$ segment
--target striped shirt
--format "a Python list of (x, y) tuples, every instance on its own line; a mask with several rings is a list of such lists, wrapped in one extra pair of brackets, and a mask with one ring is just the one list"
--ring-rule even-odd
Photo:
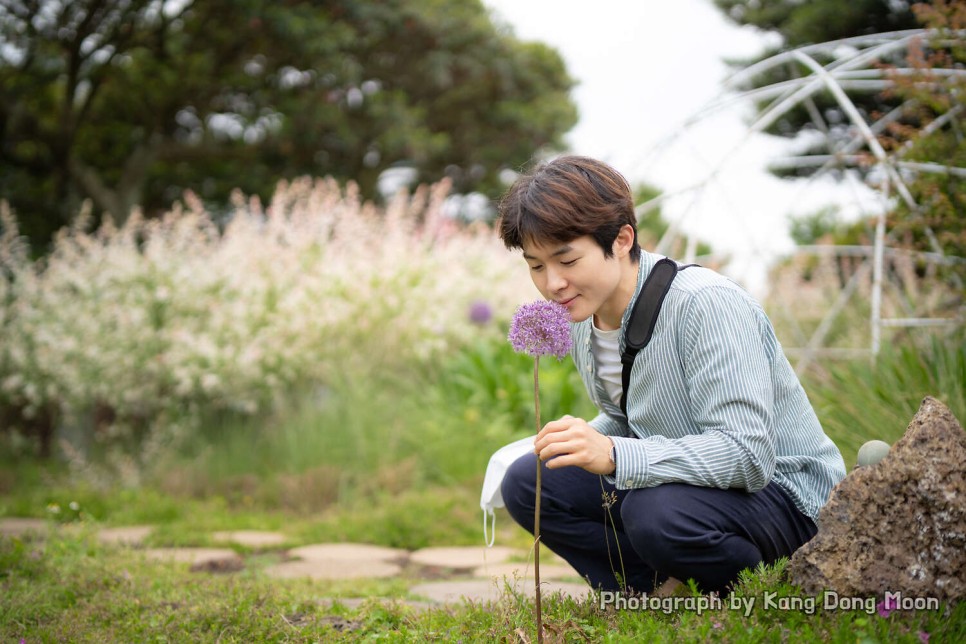
[[(591, 398), (600, 412), (589, 424), (614, 440), (617, 470), (607, 479), (621, 489), (645, 488), (673, 482), (726, 489), (735, 488), (756, 492), (775, 480), (803, 513), (815, 520), (835, 484), (845, 476), (845, 466), (838, 448), (824, 433), (805, 392), (785, 356), (762, 306), (736, 283), (711, 270), (693, 266), (678, 273), (666, 297), (649, 344), (638, 353), (631, 374), (626, 417), (608, 396), (595, 368), (592, 335), (592, 317), (572, 325), (574, 345), (572, 356)], [(660, 256), (642, 251), (636, 293)], [(625, 328), (636, 294), (624, 312), (621, 328)], [(625, 346), (622, 331), (619, 346)]]

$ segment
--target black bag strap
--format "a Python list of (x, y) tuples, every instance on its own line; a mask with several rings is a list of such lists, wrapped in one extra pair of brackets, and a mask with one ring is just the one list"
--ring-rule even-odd
[(626, 417), (627, 394), (632, 366), (638, 352), (650, 342), (663, 302), (677, 273), (696, 264), (690, 264), (680, 267), (672, 260), (665, 257), (658, 261), (651, 270), (632, 309), (624, 335), (625, 347), (621, 354), (622, 370), (622, 384), (621, 409)]

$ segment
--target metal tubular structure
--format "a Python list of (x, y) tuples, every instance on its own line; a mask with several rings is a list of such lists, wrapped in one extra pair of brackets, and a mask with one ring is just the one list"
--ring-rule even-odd
[[(905, 180), (912, 173), (937, 173), (959, 178), (966, 177), (966, 168), (951, 166), (941, 160), (909, 161), (902, 159), (908, 145), (889, 153), (877, 138), (899, 119), (908, 103), (874, 119), (860, 113), (848, 93), (882, 91), (893, 86), (895, 77), (912, 75), (917, 71), (898, 67), (894, 74), (885, 73), (877, 63), (903, 55), (920, 40), (946, 46), (966, 44), (966, 32), (938, 32), (918, 29), (856, 37), (803, 47), (781, 53), (743, 69), (725, 82), (722, 93), (658, 146), (658, 150), (668, 147), (705, 119), (738, 102), (771, 101), (750, 125), (742, 141), (710, 168), (700, 181), (685, 189), (663, 195), (637, 207), (640, 215), (679, 195), (690, 195), (690, 203), (674, 218), (656, 248), (666, 254), (676, 240), (685, 235), (687, 252), (694, 255), (697, 239), (682, 232), (684, 220), (738, 152), (754, 135), (764, 132), (785, 114), (800, 107), (806, 109), (818, 131), (828, 136), (829, 128), (813, 99), (816, 94), (828, 91), (847, 119), (851, 130), (851, 137), (830, 154), (787, 157), (773, 161), (772, 168), (817, 168), (809, 182), (833, 170), (863, 167), (880, 177), (876, 190), (878, 206), (872, 247), (802, 246), (796, 252), (865, 257), (803, 348), (788, 347), (789, 354), (799, 356), (797, 366), (800, 371), (819, 356), (855, 356), (857, 351), (875, 357), (881, 349), (883, 328), (963, 325), (966, 320), (966, 307), (961, 306), (955, 317), (917, 317), (908, 304), (904, 305), (910, 316), (883, 318), (883, 293), (893, 270), (886, 270), (886, 263), (905, 254), (934, 266), (966, 265), (966, 258), (946, 256), (932, 230), (925, 229), (933, 253), (914, 253), (888, 247), (894, 241), (887, 227), (887, 215), (898, 197), (913, 213), (920, 209)], [(869, 321), (870, 336), (867, 350), (823, 346), (834, 321), (859, 290), (859, 281), (868, 279), (872, 275)], [(805, 75), (749, 90), (741, 90), (754, 77), (790, 63), (802, 66)], [(954, 128), (966, 106), (960, 101), (925, 127), (922, 133), (929, 134), (945, 127)], [(930, 69), (932, 76), (939, 79), (962, 79), (966, 71), (955, 69)], [(961, 277), (953, 274), (954, 283), (963, 288)], [(870, 155), (875, 164), (869, 169)]]

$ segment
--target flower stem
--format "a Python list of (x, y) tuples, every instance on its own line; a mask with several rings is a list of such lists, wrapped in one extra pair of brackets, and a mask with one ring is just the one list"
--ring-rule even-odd
[[(542, 477), (542, 471), (541, 462), (539, 456), (536, 460), (536, 479), (534, 529), (535, 544), (534, 549), (535, 603), (537, 642), (542, 644), (543, 640), (541, 596), (539, 559), (540, 547), (540, 520)], [(541, 429), (539, 386), (539, 356), (535, 356), (534, 363), (534, 387), (535, 417), (537, 434)]]

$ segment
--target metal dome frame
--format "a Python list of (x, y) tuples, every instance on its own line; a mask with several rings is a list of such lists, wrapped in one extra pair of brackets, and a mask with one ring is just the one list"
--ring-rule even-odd
[[(798, 246), (794, 254), (826, 254), (859, 256), (864, 258), (803, 347), (786, 347), (786, 353), (797, 356), (796, 371), (802, 371), (818, 357), (875, 357), (881, 349), (883, 329), (891, 327), (923, 327), (962, 326), (966, 320), (966, 306), (961, 306), (955, 317), (882, 317), (882, 303), (886, 258), (904, 253), (936, 265), (966, 265), (966, 258), (945, 255), (932, 230), (925, 230), (932, 252), (918, 252), (889, 247), (894, 238), (887, 229), (887, 216), (896, 197), (912, 210), (920, 209), (903, 178), (909, 174), (940, 173), (966, 178), (966, 168), (947, 165), (938, 160), (930, 162), (913, 162), (902, 159), (903, 149), (891, 152), (884, 149), (877, 136), (898, 119), (907, 103), (877, 118), (864, 117), (850, 96), (850, 92), (884, 91), (894, 86), (893, 75), (914, 74), (917, 70), (899, 67), (886, 73), (876, 62), (906, 55), (915, 43), (926, 41), (941, 46), (966, 45), (966, 31), (942, 31), (915, 29), (849, 38), (787, 50), (744, 68), (725, 81), (718, 96), (691, 117), (655, 149), (659, 150), (711, 115), (742, 102), (768, 102), (749, 125), (740, 143), (727, 153), (704, 177), (686, 189), (664, 194), (637, 206), (639, 217), (660, 206), (668, 197), (691, 193), (692, 203), (673, 221), (656, 246), (656, 252), (666, 254), (676, 241), (686, 241), (686, 261), (694, 261), (696, 237), (682, 233), (681, 226), (701, 191), (708, 188), (737, 151), (795, 107), (804, 106), (818, 132), (829, 133), (828, 125), (812, 99), (817, 93), (828, 92), (849, 121), (851, 137), (837, 145), (833, 154), (790, 156), (772, 160), (772, 167), (794, 168), (817, 167), (808, 183), (836, 169), (864, 167), (880, 178), (879, 185), (865, 184), (875, 190), (880, 205), (872, 246)], [(824, 346), (829, 330), (871, 269), (872, 277), (869, 347), (860, 349)], [(808, 70), (807, 75), (752, 89), (743, 89), (754, 76), (794, 62)], [(957, 118), (966, 110), (966, 103), (959, 103), (928, 125), (927, 132), (949, 127), (958, 128)], [(966, 79), (966, 69), (946, 68), (929, 70), (941, 77)], [(957, 288), (963, 289), (962, 278), (953, 273)], [(868, 167), (869, 155), (874, 159), (874, 166)], [(832, 60), (823, 65), (821, 59)]]

